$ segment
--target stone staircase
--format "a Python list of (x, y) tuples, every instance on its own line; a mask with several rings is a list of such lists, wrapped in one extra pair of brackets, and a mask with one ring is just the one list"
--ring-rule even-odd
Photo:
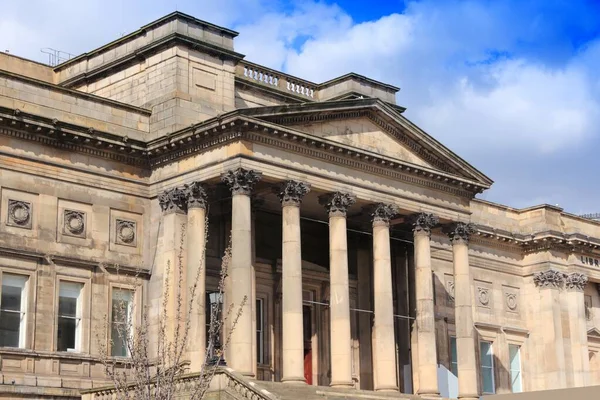
[[(353, 389), (333, 388), (325, 386), (315, 386), (275, 382), (259, 381), (251, 380), (250, 383), (261, 391), (265, 390), (279, 400), (401, 400), (405, 399), (422, 400), (423, 398), (416, 395), (404, 394), (393, 392), (379, 392)], [(437, 400), (442, 400), (438, 396)]]

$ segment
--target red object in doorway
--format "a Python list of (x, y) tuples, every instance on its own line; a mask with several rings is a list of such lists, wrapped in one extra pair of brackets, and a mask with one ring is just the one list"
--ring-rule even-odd
[(305, 380), (308, 385), (312, 385), (312, 350), (308, 349), (305, 353), (304, 360), (304, 376)]

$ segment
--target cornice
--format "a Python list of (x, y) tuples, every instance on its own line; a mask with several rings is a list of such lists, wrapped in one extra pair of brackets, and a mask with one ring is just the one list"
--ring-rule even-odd
[(49, 118), (41, 117), (18, 110), (10, 110), (0, 106), (0, 135), (3, 135), (40, 143), (44, 145), (70, 151), (108, 159), (126, 164), (145, 167), (148, 163), (144, 151), (146, 146), (144, 142), (129, 138), (76, 125)]
[(175, 32), (150, 43), (140, 48), (132, 53), (127, 54), (108, 63), (99, 66), (95, 68), (74, 76), (60, 83), (61, 86), (68, 87), (77, 86), (91, 81), (98, 80), (106, 74), (116, 69), (121, 69), (133, 63), (135, 63), (147, 58), (156, 52), (166, 47), (171, 47), (178, 44), (183, 44), (193, 49), (197, 49), (210, 54), (237, 62), (243, 59), (244, 55), (207, 42), (190, 37), (177, 32)]
[(64, 255), (48, 254), (28, 249), (5, 247), (3, 245), (0, 249), (0, 255), (8, 256), (17, 258), (33, 260), (48, 265), (58, 264), (80, 268), (86, 268), (91, 269), (98, 268), (113, 271), (120, 271), (127, 275), (149, 276), (150, 272), (148, 269), (132, 266), (81, 258)]

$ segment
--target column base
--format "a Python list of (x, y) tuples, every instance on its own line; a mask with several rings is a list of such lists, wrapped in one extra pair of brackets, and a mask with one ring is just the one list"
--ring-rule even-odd
[(333, 381), (335, 382), (331, 382), (329, 386), (333, 388), (353, 388), (355, 387), (354, 383), (350, 381), (348, 382), (339, 381), (337, 382)]
[(469, 394), (467, 395), (460, 395), (459, 393), (458, 398), (458, 399), (463, 400), (479, 400), (481, 396)]
[(283, 377), (281, 380), (282, 383), (298, 385), (306, 385), (306, 381), (304, 377), (303, 376), (301, 377)]
[(439, 392), (432, 392), (434, 391), (428, 392), (419, 392), (418, 389), (416, 394), (424, 398), (440, 398), (441, 396)]
[(376, 387), (374, 390), (377, 392), (398, 392), (399, 390), (397, 386), (382, 386), (380, 387)]

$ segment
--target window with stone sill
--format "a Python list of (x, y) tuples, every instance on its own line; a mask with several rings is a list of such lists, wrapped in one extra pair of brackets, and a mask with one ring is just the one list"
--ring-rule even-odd
[(134, 290), (115, 288), (112, 291), (111, 323), (111, 355), (119, 357), (130, 357), (129, 344), (133, 334), (132, 330), (133, 322), (133, 312)]
[(522, 384), (521, 367), (520, 346), (511, 344), (509, 344), (509, 365), (510, 369), (511, 389), (513, 393), (518, 393), (522, 392)]
[(452, 373), (455, 377), (458, 377), (458, 369), (457, 350), (456, 337), (450, 337), (450, 369)]
[(81, 342), (82, 320), (81, 316), (82, 310), (82, 299), (83, 283), (60, 281), (59, 286), (58, 313), (57, 342), (57, 350), (60, 351), (76, 352), (81, 350)]
[(25, 348), (26, 319), (27, 299), (27, 287), (28, 277), (23, 275), (2, 273), (1, 278), (2, 283), (0, 289), (0, 347), (8, 347)]
[(493, 350), (491, 342), (481, 341), (480, 344), (480, 363), (482, 386), (482, 390), (484, 394), (495, 394), (494, 369)]
[(264, 316), (263, 299), (256, 299), (256, 332), (257, 354), (257, 364), (264, 364)]

